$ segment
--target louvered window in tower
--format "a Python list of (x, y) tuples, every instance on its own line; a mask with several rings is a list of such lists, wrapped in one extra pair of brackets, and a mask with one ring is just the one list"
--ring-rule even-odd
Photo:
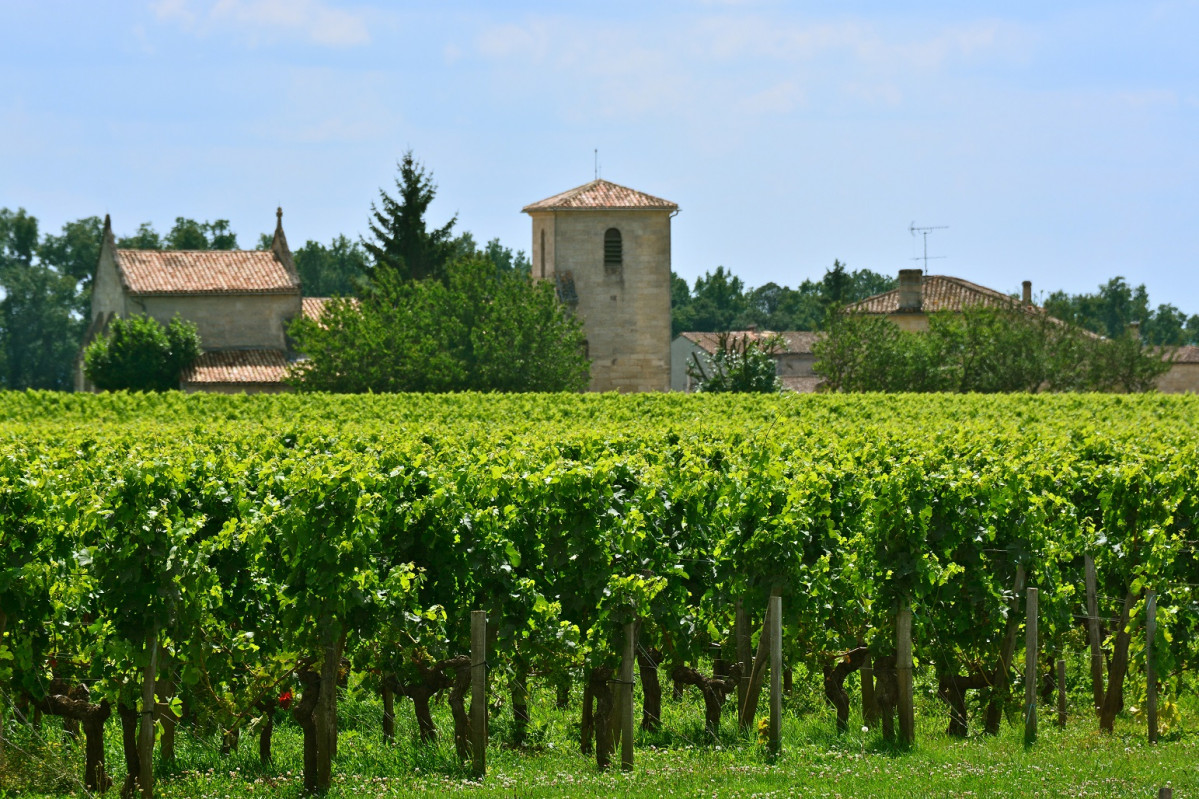
[(622, 239), (620, 231), (614, 228), (609, 228), (604, 235), (604, 262), (605, 272), (611, 275), (620, 274), (623, 262)]

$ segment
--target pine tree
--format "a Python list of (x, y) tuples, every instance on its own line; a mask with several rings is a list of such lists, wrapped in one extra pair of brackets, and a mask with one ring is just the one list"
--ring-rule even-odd
[(457, 220), (456, 215), (442, 227), (428, 231), (424, 216), (437, 191), (431, 175), (409, 150), (398, 165), (400, 174), (396, 182), (399, 197), (393, 198), (381, 189), (379, 206), (372, 203), (372, 220), (369, 225), (374, 241), (363, 240), (363, 244), (374, 260), (369, 272), (373, 279), (377, 270), (390, 269), (404, 279), (415, 280), (444, 277), (446, 264), (453, 256), (455, 249), (452, 230)]

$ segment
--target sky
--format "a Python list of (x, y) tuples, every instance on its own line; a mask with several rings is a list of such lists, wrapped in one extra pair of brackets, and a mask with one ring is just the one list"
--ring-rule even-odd
[(562, 2), (335, 2), (331, 0), (190, 0), (118, 1), (0, 0), (0, 207), (26, 208), (49, 232), (76, 218), (110, 213), (118, 236), (148, 221), (164, 233), (178, 216), (229, 220), (244, 248), (272, 229), (277, 205), (291, 245), (366, 234), (370, 210), (381, 189), (393, 191), (398, 159), (409, 149), (432, 172), (439, 191), (427, 219), (438, 226), (457, 213), (457, 229), (529, 251), (532, 225), (522, 206), (593, 180), (598, 159), (600, 177), (679, 203), (673, 225), (672, 269), (689, 280), (723, 265), (750, 286), (818, 279), (834, 261), (889, 274), (921, 264), (923, 238), (910, 227), (928, 227), (928, 269), (1015, 293), (1030, 278), (1035, 293), (1092, 291), (1115, 275), (1148, 287), (1150, 299), (1199, 314), (1199, 0), (1118, 2), (905, 2), (702, 0)]

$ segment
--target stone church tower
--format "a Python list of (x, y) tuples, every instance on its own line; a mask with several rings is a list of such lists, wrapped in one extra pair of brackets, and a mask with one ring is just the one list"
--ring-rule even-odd
[(583, 321), (591, 367), (590, 391), (636, 392), (669, 390), (671, 313), (671, 219), (679, 210), (675, 203), (606, 181), (597, 180), (529, 205), (522, 210), (532, 217), (532, 273), (535, 279), (554, 280), (560, 300), (572, 306)]

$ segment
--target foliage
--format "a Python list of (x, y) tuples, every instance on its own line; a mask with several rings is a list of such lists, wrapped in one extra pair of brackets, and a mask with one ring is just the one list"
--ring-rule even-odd
[(693, 354), (692, 363), (687, 365), (687, 375), (696, 381), (697, 392), (777, 393), (783, 387), (777, 375), (777, 365), (775, 356), (785, 348), (785, 341), (778, 335), (754, 339), (725, 332), (718, 335), (716, 352), (701, 361), (699, 354)]
[(322, 297), (337, 296), (349, 297), (359, 295), (364, 287), (368, 265), (367, 253), (360, 243), (342, 235), (338, 235), (326, 246), (314, 241), (309, 241), (293, 253), (293, 259), (300, 277), (305, 295)]
[(106, 335), (99, 337), (86, 348), (84, 355), (84, 370), (88, 379), (100, 390), (166, 391), (179, 388), (182, 373), (200, 356), (201, 344), (195, 325), (175, 317), (166, 327), (149, 316), (135, 315), (113, 320)]
[(364, 240), (364, 246), (375, 262), (369, 266), (368, 275), (378, 281), (380, 272), (390, 271), (406, 280), (423, 280), (430, 277), (443, 277), (446, 264), (455, 256), (455, 242), (451, 232), (457, 220), (456, 216), (440, 228), (428, 230), (425, 215), (435, 196), (436, 188), (431, 175), (409, 149), (398, 164), (399, 174), (396, 180), (398, 195), (394, 198), (381, 189), (378, 207), (372, 202), (369, 228), (373, 240)]
[(346, 393), (420, 391), (572, 391), (586, 386), (588, 367), (582, 351), (581, 323), (557, 303), (551, 284), (531, 282), (516, 271), (498, 272), (490, 260), (470, 260), (456, 263), (447, 269), (446, 281), (409, 281), (392, 272), (377, 272), (374, 290), (359, 302), (332, 302), (319, 321), (298, 318), (289, 331), (307, 357), (293, 375), (294, 384), (302, 390)]
[(1060, 391), (1148, 391), (1170, 365), (1159, 350), (1144, 348), (1129, 333), (1110, 341), (1061, 323), (1042, 313), (1019, 308), (997, 308), (977, 306), (960, 313), (945, 312), (930, 314), (928, 332), (905, 331), (881, 316), (834, 312), (825, 337), (814, 345), (817, 373), (824, 376), (830, 389), (844, 391), (945, 391), (969, 393)]
[(81, 260), (86, 257), (86, 230), (91, 227), (91, 219), (67, 224), (61, 237), (48, 236), (40, 245), (37, 219), (20, 208), (16, 213), (0, 208), (0, 387), (11, 389), (36, 388), (65, 390), (72, 386), (72, 366), (83, 327), (82, 315), (89, 305), (86, 285), (78, 275)]
[(1044, 301), (1045, 310), (1052, 315), (1112, 339), (1122, 337), (1130, 324), (1139, 323), (1141, 335), (1146, 343), (1153, 345), (1174, 346), (1199, 343), (1199, 315), (1188, 316), (1171, 304), (1161, 304), (1155, 309), (1150, 308), (1147, 290), (1143, 284), (1134, 288), (1128, 285), (1123, 277), (1116, 277), (1099, 286), (1098, 291), (1092, 294), (1070, 295), (1062, 291), (1053, 292)]
[(177, 217), (170, 231), (163, 237), (158, 234), (149, 222), (142, 223), (134, 236), (117, 238), (117, 246), (126, 249), (172, 250), (233, 250), (238, 248), (236, 234), (231, 230), (229, 221), (222, 219), (201, 222), (185, 217)]
[(747, 289), (742, 281), (722, 267), (697, 279), (693, 291), (684, 280), (672, 274), (672, 337), (686, 331), (709, 332), (750, 328), (777, 330), (820, 330), (830, 307), (856, 301), (895, 288), (895, 279), (865, 269), (850, 271), (839, 261), (835, 261), (819, 281), (805, 280), (795, 289), (768, 283), (755, 289)]

